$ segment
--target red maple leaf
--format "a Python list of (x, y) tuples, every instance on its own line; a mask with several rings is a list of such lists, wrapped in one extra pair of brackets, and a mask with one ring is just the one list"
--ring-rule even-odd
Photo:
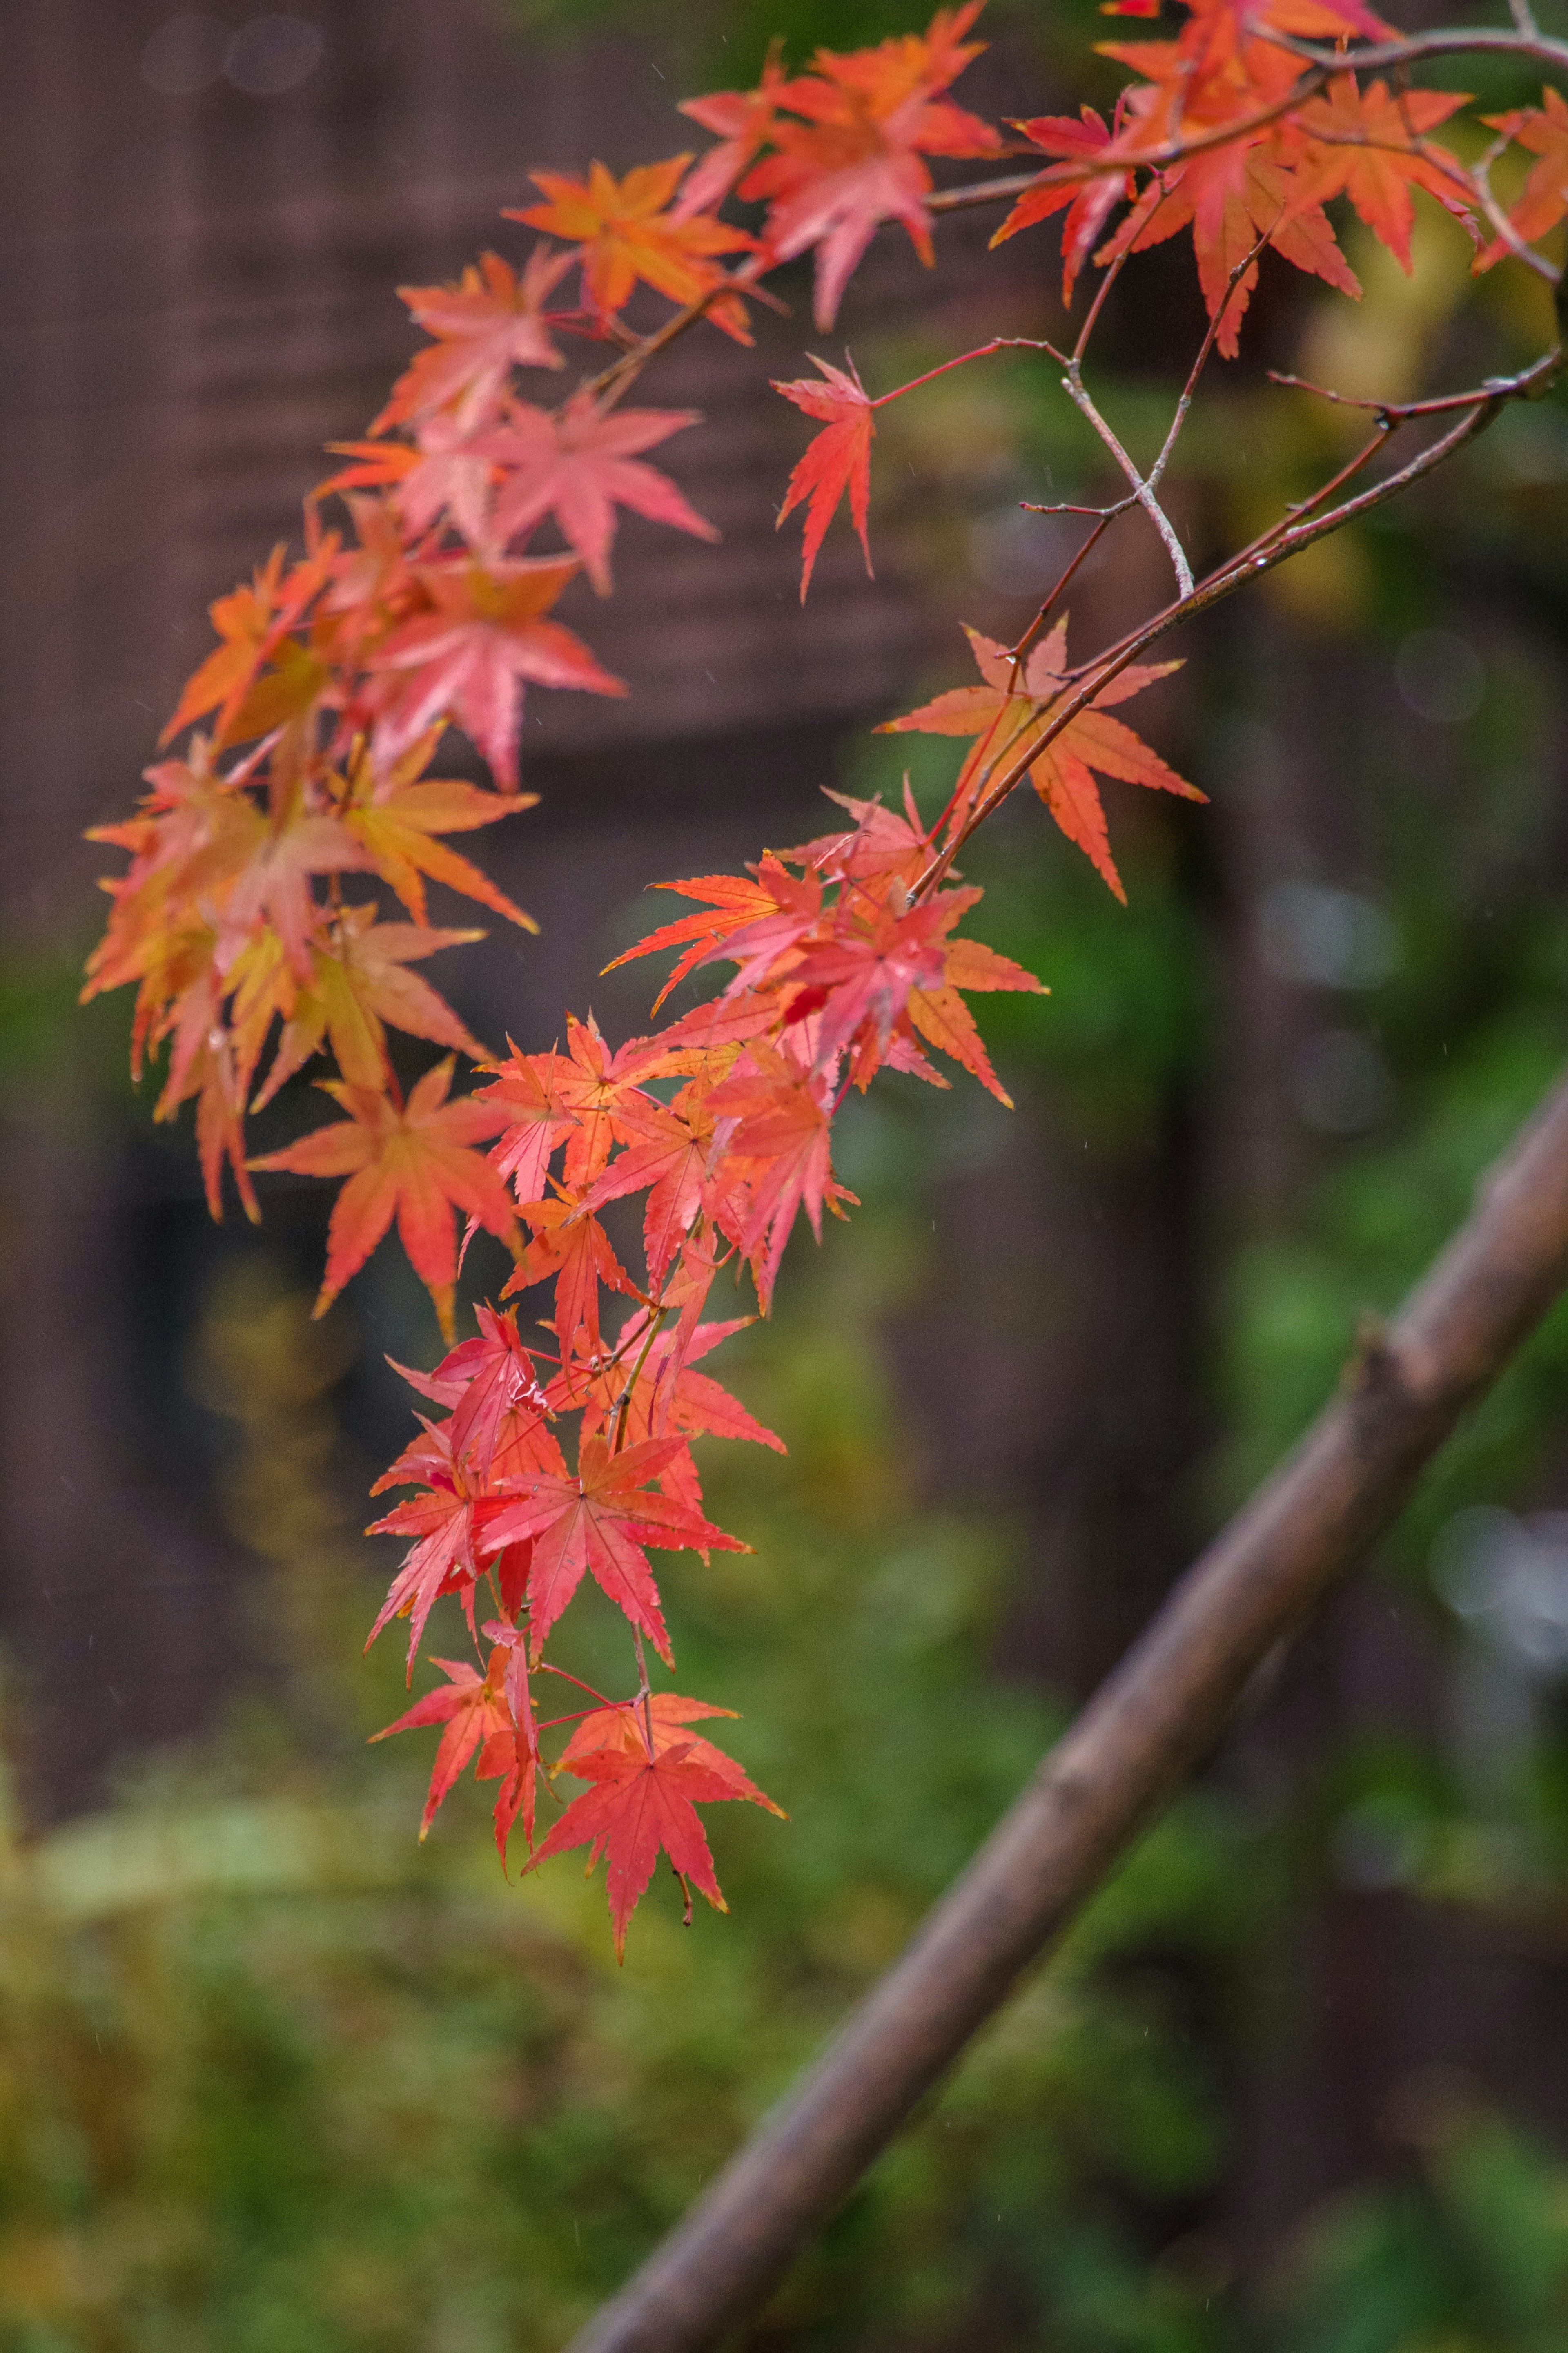
[[(1047, 175), (1022, 195), (990, 241), (994, 248), (1022, 230), (1066, 208), (1068, 216), (1062, 227), (1063, 305), (1070, 308), (1075, 282), (1112, 211), (1133, 189), (1130, 172), (1111, 170), (1089, 177), (1051, 178)], [(1089, 158), (1097, 161), (1111, 150), (1112, 133), (1096, 110), (1084, 105), (1080, 118), (1045, 116), (1013, 121), (1011, 126), (1048, 154), (1062, 159)], [(1129, 0), (1117, 14), (1158, 14), (1158, 0), (1149, 6)]]
[(514, 366), (562, 367), (563, 363), (548, 332), (542, 304), (571, 264), (571, 257), (537, 245), (519, 276), (506, 261), (489, 251), (467, 267), (456, 286), (399, 288), (399, 294), (421, 326), (439, 340), (415, 358), (371, 428), (376, 434), (453, 405), (458, 425), (469, 430), (494, 406)]
[(375, 1483), (373, 1494), (398, 1485), (419, 1483), (426, 1492), (400, 1503), (365, 1532), (410, 1537), (414, 1540), (392, 1582), (365, 1644), (367, 1650), (393, 1618), (408, 1614), (411, 1622), (407, 1662), (409, 1679), (426, 1623), (437, 1599), (445, 1592), (461, 1592), (472, 1623), (472, 1588), (481, 1569), (477, 1546), (487, 1517), (493, 1517), (496, 1504), (482, 1480), (472, 1476), (452, 1447), (449, 1424), (432, 1424), (421, 1419), (421, 1432)]
[(637, 461), (640, 453), (699, 419), (696, 412), (600, 408), (589, 394), (578, 393), (555, 413), (523, 403), (512, 403), (502, 424), (479, 444), (481, 452), (505, 470), (490, 520), (499, 543), (531, 532), (552, 512), (602, 596), (611, 591), (610, 554), (617, 504), (711, 542), (721, 536), (659, 470)]
[(326, 1274), (313, 1313), (321, 1314), (371, 1254), (395, 1218), (408, 1258), (431, 1294), (448, 1340), (458, 1263), (454, 1204), (510, 1244), (515, 1230), (506, 1187), (486, 1159), (468, 1147), (494, 1134), (505, 1115), (475, 1097), (447, 1102), (454, 1060), (448, 1057), (419, 1079), (403, 1107), (386, 1094), (334, 1082), (321, 1083), (350, 1116), (315, 1131), (289, 1147), (250, 1163), (253, 1167), (348, 1178), (334, 1204), (329, 1227)]
[(485, 1536), (487, 1549), (530, 1538), (534, 1546), (529, 1584), (531, 1621), (530, 1657), (536, 1663), (544, 1640), (574, 1594), (586, 1569), (631, 1622), (649, 1636), (662, 1659), (670, 1662), (668, 1641), (645, 1547), (748, 1550), (752, 1549), (646, 1484), (685, 1443), (678, 1435), (649, 1440), (612, 1455), (603, 1438), (590, 1432), (581, 1437), (576, 1477), (534, 1473), (502, 1503)]
[(982, 0), (968, 0), (963, 7), (939, 10), (924, 36), (908, 35), (847, 55), (818, 48), (810, 71), (769, 93), (775, 113), (766, 135), (777, 152), (755, 164), (739, 186), (742, 198), (770, 200), (764, 242), (781, 261), (816, 247), (815, 318), (820, 331), (832, 327), (846, 283), (881, 222), (897, 218), (928, 267), (932, 259), (930, 218), (924, 200), (933, 184), (922, 157), (994, 155), (1002, 144), (994, 130), (940, 96), (984, 46), (961, 38), (978, 14)]
[[(1126, 896), (1110, 855), (1104, 812), (1091, 771), (1202, 801), (1206, 797), (1177, 775), (1129, 728), (1108, 715), (1107, 706), (1123, 701), (1179, 666), (1175, 663), (1131, 666), (1122, 671), (1041, 751), (1028, 769), (1037, 791), (1062, 831), (1086, 853), (1119, 900)], [(977, 736), (987, 765), (1023, 757), (1051, 720), (1052, 709), (1063, 699), (1068, 621), (1066, 615), (1031, 653), (1017, 678), (1009, 650), (970, 628), (966, 632), (984, 684), (949, 691), (912, 713), (884, 723), (879, 732), (919, 732)]]
[(744, 1063), (709, 1095), (709, 1109), (719, 1123), (718, 1149), (747, 1188), (746, 1210), (737, 1238), (752, 1263), (763, 1312), (769, 1305), (782, 1257), (799, 1208), (805, 1206), (816, 1236), (820, 1240), (822, 1210), (856, 1198), (833, 1180), (830, 1157), (831, 1091), (826, 1074), (804, 1070), (789, 1055), (759, 1042), (748, 1049)]
[(595, 1787), (573, 1801), (530, 1861), (530, 1869), (554, 1854), (591, 1843), (594, 1860), (608, 1852), (607, 1890), (616, 1955), (623, 1961), (627, 1924), (651, 1877), (660, 1852), (667, 1853), (679, 1878), (696, 1886), (716, 1910), (726, 1910), (695, 1804), (734, 1799), (749, 1799), (783, 1819), (783, 1810), (755, 1786), (738, 1765), (705, 1739), (684, 1729), (691, 1721), (733, 1713), (674, 1694), (658, 1693), (643, 1701), (594, 1713), (580, 1725), (555, 1768), (591, 1781)]
[(395, 760), (438, 717), (461, 724), (503, 786), (515, 788), (524, 681), (618, 696), (626, 692), (625, 683), (604, 670), (582, 641), (559, 623), (542, 617), (579, 567), (575, 559), (521, 558), (485, 565), (468, 561), (421, 566), (417, 575), (436, 610), (402, 624), (375, 655), (373, 667), (388, 674), (410, 673), (383, 708), (376, 723), (381, 757)]
[(779, 526), (797, 504), (807, 501), (804, 533), (801, 601), (805, 603), (815, 562), (828, 523), (843, 494), (847, 490), (851, 519), (861, 543), (868, 576), (872, 572), (867, 532), (870, 450), (875, 430), (872, 404), (866, 395), (851, 362), (847, 374), (811, 354), (825, 381), (774, 382), (772, 387), (810, 416), (826, 421), (826, 429), (815, 437), (794, 469), (777, 520)]
[(523, 1725), (517, 1721), (508, 1686), (516, 1683), (519, 1657), (513, 1649), (498, 1643), (483, 1677), (468, 1663), (440, 1659), (434, 1661), (449, 1680), (426, 1695), (396, 1721), (370, 1736), (373, 1744), (399, 1732), (441, 1723), (445, 1727), (436, 1755), (419, 1831), (420, 1841), (426, 1838), (437, 1810), (478, 1751), (476, 1779), (505, 1778), (495, 1809), (496, 1839), (504, 1864), (507, 1836), (519, 1810), (523, 1813), (525, 1839), (532, 1844), (537, 1746), (530, 1711)]
[(632, 1294), (634, 1287), (620, 1266), (606, 1234), (582, 1198), (564, 1192), (559, 1198), (530, 1202), (522, 1212), (535, 1230), (502, 1294), (508, 1296), (549, 1278), (554, 1280), (553, 1324), (563, 1366), (580, 1350), (595, 1356), (601, 1349), (599, 1287)]
[[(582, 265), (585, 292), (602, 314), (621, 311), (640, 280), (682, 306), (697, 299), (722, 278), (711, 257), (754, 248), (755, 239), (709, 214), (685, 216), (668, 208), (691, 156), (688, 153), (631, 170), (619, 183), (599, 162), (593, 163), (586, 182), (547, 171), (530, 174), (548, 202), (504, 215), (571, 242)], [(720, 296), (708, 313), (737, 340), (749, 343), (744, 309), (734, 296)]]

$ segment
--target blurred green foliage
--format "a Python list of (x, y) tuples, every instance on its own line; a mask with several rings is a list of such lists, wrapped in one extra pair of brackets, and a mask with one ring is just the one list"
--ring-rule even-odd
[[(1052, 1729), (1040, 1701), (985, 1671), (1006, 1556), (996, 1534), (910, 1512), (864, 1320), (906, 1238), (874, 1219), (805, 1287), (743, 1377), (749, 1396), (795, 1434), (789, 1464), (714, 1464), (714, 1504), (743, 1518), (761, 1552), (669, 1580), (684, 1688), (717, 1679), (746, 1712), (733, 1746), (795, 1819), (710, 1824), (732, 1916), (681, 1930), (674, 1888), (644, 1905), (624, 1976), (612, 1963), (601, 1889), (568, 1868), (507, 1885), (497, 1873), (481, 1802), (463, 1788), (423, 1850), (411, 1835), (429, 1741), (363, 1759), (362, 1735), (400, 1706), (396, 1660), (356, 1671), (349, 1631), (369, 1602), (326, 1475), (335, 1355), (301, 1299), (247, 1273), (214, 1303), (195, 1376), (239, 1426), (226, 1488), (234, 1522), (271, 1563), (258, 1600), (284, 1677), (200, 1755), (147, 1768), (116, 1808), (27, 1846), (8, 1832), (0, 1866), (0, 2346), (8, 2353), (274, 2352), (432, 2353), (556, 2346), (680, 2209), (907, 1935), (1028, 1770)], [(1025, 2347), (1043, 2308), (1072, 2348), (1197, 2348), (1207, 2280), (1142, 2263), (1138, 2215), (1178, 2208), (1213, 2179), (1226, 2150), (1217, 2092), (1191, 2024), (1192, 1987), (1224, 1984), (1246, 1907), (1224, 1813), (1194, 1797), (1161, 1827), (869, 2182), (785, 2290), (774, 2324), (809, 2346), (940, 2345), (977, 2311), (1017, 2310), (989, 2341)]]

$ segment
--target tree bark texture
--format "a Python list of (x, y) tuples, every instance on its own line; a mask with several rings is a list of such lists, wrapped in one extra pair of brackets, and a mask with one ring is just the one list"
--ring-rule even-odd
[(1489, 1388), (1568, 1282), (1568, 1081), (1562, 1081), (1480, 1186), (1473, 1211), (1390, 1324), (1368, 1327), (1333, 1398), (1289, 1456), (1200, 1557), (1037, 1773), (902, 1956), (671, 2234), (575, 2342), (573, 2353), (688, 2353), (752, 2311), (1019, 1977), (1104, 1880), (1120, 1853), (1219, 1736), (1249, 1678), (1396, 1514), (1419, 1473), (1468, 1408)]

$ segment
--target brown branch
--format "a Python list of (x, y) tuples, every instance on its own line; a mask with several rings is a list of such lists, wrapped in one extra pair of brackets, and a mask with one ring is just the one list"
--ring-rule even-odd
[(1462, 1416), (1490, 1387), (1568, 1282), (1568, 1082), (1561, 1083), (1480, 1189), (1476, 1208), (1394, 1321), (1289, 1458), (1198, 1561), (1036, 1775), (901, 1957), (662, 2246), (576, 2341), (574, 2353), (692, 2353), (754, 2308), (1016, 1982), (1105, 1879), (1121, 1852), (1220, 1736), (1250, 1677), (1393, 1520), (1420, 1472)]

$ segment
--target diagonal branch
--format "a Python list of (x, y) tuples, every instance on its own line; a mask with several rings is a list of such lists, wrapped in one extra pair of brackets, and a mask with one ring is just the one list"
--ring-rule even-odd
[(931, 2086), (1111, 1870), (1121, 1853), (1218, 1738), (1251, 1676), (1393, 1520), (1424, 1467), (1467, 1410), (1485, 1393), (1568, 1283), (1568, 1081), (1562, 1082), (1480, 1188), (1475, 1209), (1389, 1328), (1348, 1366), (1341, 1389), (1289, 1457), (1202, 1556), (1034, 1778), (898, 1962), (652, 2258), (575, 2342), (574, 2353), (694, 2353), (757, 2306)]

